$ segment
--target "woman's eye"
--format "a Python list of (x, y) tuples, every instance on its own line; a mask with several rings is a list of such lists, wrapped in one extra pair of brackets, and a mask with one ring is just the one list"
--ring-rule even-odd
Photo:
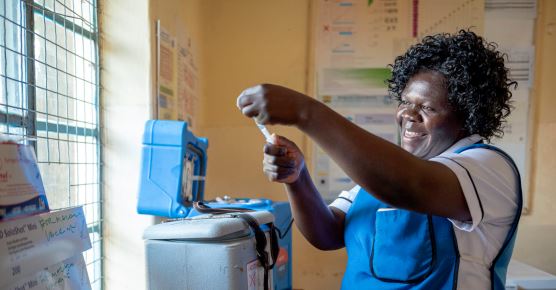
[(399, 105), (407, 105), (410, 103), (408, 101), (404, 100), (400, 100)]
[(424, 111), (428, 111), (431, 112), (435, 110), (431, 107), (427, 106), (422, 106), (422, 108)]

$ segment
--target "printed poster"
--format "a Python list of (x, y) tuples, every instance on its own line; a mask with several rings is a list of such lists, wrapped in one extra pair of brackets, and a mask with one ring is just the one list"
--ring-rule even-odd
[(196, 114), (196, 108), (198, 101), (198, 94), (199, 86), (197, 65), (196, 65), (190, 40), (189, 40), (187, 45), (179, 44), (178, 57), (178, 93), (177, 97), (178, 103), (177, 119), (188, 122), (188, 128), (193, 128)]
[(157, 103), (157, 109), (158, 119), (170, 120), (174, 120), (177, 118), (176, 113), (177, 98), (176, 87), (176, 64), (176, 38), (173, 36), (157, 22), (158, 56), (157, 78), (158, 82), (157, 86), (158, 90)]

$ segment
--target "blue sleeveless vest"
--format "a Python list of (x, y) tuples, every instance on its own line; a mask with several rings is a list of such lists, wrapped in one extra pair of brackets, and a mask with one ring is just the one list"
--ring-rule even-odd
[[(452, 224), (448, 219), (406, 210), (392, 208), (388, 205), (376, 199), (361, 188), (346, 216), (344, 237), (348, 258), (347, 265), (342, 284), (342, 289), (421, 289), (425, 290), (438, 289), (456, 289), (459, 261), (458, 247)], [(506, 153), (495, 147), (484, 144), (475, 144), (458, 149), (456, 153), (475, 148), (484, 148), (494, 150), (509, 160), (516, 174), (518, 190), (518, 209), (502, 248), (490, 266), (492, 290), (504, 290), (507, 268), (512, 253), (522, 206), (522, 198), (520, 176), (514, 162)]]

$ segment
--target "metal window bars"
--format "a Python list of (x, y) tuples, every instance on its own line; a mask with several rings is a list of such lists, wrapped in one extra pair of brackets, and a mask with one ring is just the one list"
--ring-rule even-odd
[(100, 156), (101, 151), (99, 127), (99, 63), (97, 5), (97, 0), (0, 0), (0, 133), (18, 137), (25, 137), (27, 143), (34, 146), (50, 206), (55, 209), (79, 205), (83, 206), (93, 247), (85, 253), (89, 276), (93, 289), (102, 289), (102, 204)]

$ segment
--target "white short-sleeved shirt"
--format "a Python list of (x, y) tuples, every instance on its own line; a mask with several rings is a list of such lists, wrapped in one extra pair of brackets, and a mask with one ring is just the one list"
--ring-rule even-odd
[[(450, 220), (453, 224), (460, 254), (460, 260), (457, 289), (487, 289), (491, 288), (489, 268), (504, 242), (517, 211), (518, 200), (517, 177), (512, 166), (501, 154), (492, 150), (479, 148), (467, 150), (461, 153), (453, 153), (456, 149), (473, 144), (481, 140), (481, 136), (473, 135), (458, 141), (446, 151), (430, 160), (444, 164), (455, 173), (459, 181), (472, 217), (472, 221), (464, 221)], [(329, 204), (347, 213), (360, 188), (356, 186), (352, 190), (342, 192), (337, 199)]]

